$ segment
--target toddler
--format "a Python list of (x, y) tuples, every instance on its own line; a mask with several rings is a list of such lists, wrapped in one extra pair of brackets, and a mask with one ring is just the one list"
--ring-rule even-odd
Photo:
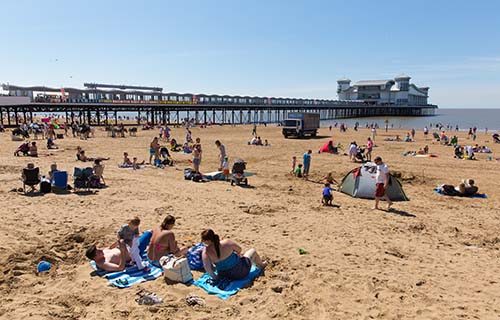
[(118, 241), (123, 239), (125, 243), (130, 254), (131, 259), (135, 262), (136, 265), (139, 270), (143, 270), (147, 272), (150, 270), (147, 266), (147, 263), (143, 262), (140, 254), (138, 241), (140, 220), (138, 217), (135, 217), (128, 222), (128, 223), (121, 226), (117, 234), (118, 236)]
[(324, 186), (323, 193), (322, 204), (326, 206), (332, 206), (333, 196), (330, 191), (334, 191), (334, 189), (330, 187), (330, 183), (325, 183)]

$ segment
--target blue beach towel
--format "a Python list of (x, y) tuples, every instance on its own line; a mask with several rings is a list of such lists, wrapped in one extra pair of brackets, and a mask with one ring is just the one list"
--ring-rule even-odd
[(262, 270), (257, 267), (253, 265), (248, 275), (244, 278), (240, 280), (231, 280), (222, 278), (217, 281), (217, 283), (210, 283), (211, 278), (208, 273), (203, 274), (200, 278), (194, 281), (194, 285), (203, 289), (209, 294), (213, 294), (224, 300), (235, 294), (242, 288), (247, 284), (252, 281), (258, 276), (259, 276)]
[(135, 265), (131, 267), (127, 268), (123, 271), (113, 272), (107, 272), (97, 267), (94, 261), (91, 261), (90, 264), (93, 269), (97, 271), (97, 276), (104, 277), (109, 280), (107, 284), (118, 288), (128, 288), (133, 285), (152, 280), (159, 278), (162, 274), (163, 270), (160, 268), (155, 266), (149, 263), (150, 272), (146, 272), (143, 270), (139, 270)]
[[(474, 198), (483, 198), (483, 199), (487, 198), (487, 195), (484, 193), (475, 193), (477, 194), (466, 196), (461, 196), (459, 197)], [(433, 191), (438, 194), (442, 195), (446, 195), (439, 189), (434, 189)]]

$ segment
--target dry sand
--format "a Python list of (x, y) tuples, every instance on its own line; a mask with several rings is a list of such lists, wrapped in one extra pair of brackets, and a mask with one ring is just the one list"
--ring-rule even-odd
[[(372, 211), (373, 201), (357, 199), (335, 192), (334, 201), (340, 208), (322, 207), (320, 203), (322, 185), (290, 176), (291, 158), (295, 154), (300, 160), (307, 149), (313, 150), (310, 180), (318, 181), (330, 171), (338, 181), (355, 165), (344, 155), (318, 154), (317, 150), (330, 136), (346, 145), (352, 140), (364, 143), (370, 132), (365, 129), (343, 133), (322, 128), (320, 133), (325, 138), (308, 140), (284, 139), (277, 127), (258, 127), (258, 134), (271, 143), (271, 147), (248, 146), (250, 126), (193, 128), (193, 136), (202, 138), (204, 154), (201, 169), (205, 172), (215, 171), (217, 164), (216, 138), (223, 142), (230, 157), (240, 157), (248, 161), (248, 170), (258, 174), (249, 179), (253, 188), (232, 187), (226, 182), (196, 183), (184, 180), (182, 171), (172, 168), (135, 171), (118, 168), (124, 150), (147, 161), (149, 142), (158, 131), (138, 131), (138, 137), (110, 138), (99, 128), (96, 137), (87, 141), (71, 138), (56, 141), (64, 150), (33, 160), (46, 173), (51, 162), (68, 171), (83, 164), (75, 161), (75, 147), (80, 144), (89, 156), (108, 156), (112, 159), (105, 162), (105, 178), (109, 187), (93, 195), (55, 195), (29, 197), (9, 190), (22, 186), (19, 180), (20, 170), (32, 159), (12, 156), (19, 143), (10, 141), (9, 133), (0, 134), (1, 225), (0, 230), (0, 318), (7, 319), (287, 319), (449, 319), (466, 318), (491, 319), (499, 317), (500, 281), (498, 274), (500, 239), (498, 233), (500, 227), (498, 189), (500, 178), (500, 162), (486, 160), (486, 155), (479, 155), (478, 162), (453, 159), (453, 148), (423, 142), (423, 133), (417, 132), (417, 143), (383, 142), (384, 137), (406, 132), (391, 130), (388, 134), (379, 129), (374, 155), (381, 155), (392, 171), (402, 172), (404, 188), (411, 201), (395, 204), (396, 212)], [(159, 224), (167, 213), (178, 218), (174, 231), (182, 244), (198, 242), (200, 232), (209, 226), (222, 236), (236, 240), (246, 249), (254, 246), (270, 263), (264, 276), (257, 278), (252, 285), (226, 301), (208, 295), (201, 289), (180, 284), (168, 285), (161, 279), (122, 290), (106, 286), (105, 279), (90, 276), (91, 269), (83, 251), (90, 244), (109, 245), (114, 241), (117, 228), (135, 214), (142, 218), (141, 230), (146, 230)], [(439, 182), (454, 184), (464, 178), (474, 178), (481, 191), (488, 193), (489, 199), (450, 198), (434, 194), (432, 188)], [(138, 305), (134, 300), (139, 289), (151, 290), (164, 298), (164, 304), (152, 307)], [(429, 144), (431, 152), (439, 154), (439, 158), (402, 157), (404, 150), (415, 150)], [(206, 298), (207, 306), (191, 308), (183, 301), (190, 292)], [(480, 134), (477, 143), (490, 145), (497, 158), (500, 154), (500, 145), (492, 143), (489, 135)], [(54, 267), (48, 272), (36, 275), (36, 264), (43, 259), (51, 261)], [(189, 166), (189, 156), (174, 154), (179, 170)], [(185, 130), (176, 127), (172, 135), (182, 141)], [(299, 255), (298, 247), (304, 248), (309, 254)], [(461, 142), (473, 143), (460, 133)], [(45, 153), (44, 142), (40, 140), (40, 150)]]

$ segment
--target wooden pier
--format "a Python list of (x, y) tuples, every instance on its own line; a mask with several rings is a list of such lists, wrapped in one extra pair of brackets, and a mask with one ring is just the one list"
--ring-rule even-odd
[(286, 119), (288, 112), (318, 112), (322, 120), (385, 116), (434, 116), (437, 105), (414, 106), (398, 105), (370, 105), (363, 103), (343, 102), (335, 101), (335, 103), (318, 105), (278, 105), (268, 104), (254, 105), (232, 104), (204, 104), (186, 103), (180, 104), (144, 103), (52, 103), (34, 102), (10, 105), (2, 104), (0, 98), (0, 114), (1, 124), (5, 126), (17, 126), (22, 122), (33, 122), (35, 114), (61, 114), (67, 123), (77, 122), (82, 123), (88, 123), (95, 125), (118, 124), (119, 115), (128, 114), (135, 114), (139, 125), (144, 117), (151, 124), (180, 124), (185, 118), (194, 119), (196, 123), (232, 124), (269, 123), (277, 123)]

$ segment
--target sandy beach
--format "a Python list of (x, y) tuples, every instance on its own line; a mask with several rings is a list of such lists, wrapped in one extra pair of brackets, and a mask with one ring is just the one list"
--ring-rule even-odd
[[(346, 146), (353, 140), (365, 145), (370, 130), (341, 132), (321, 127), (319, 139), (283, 139), (279, 126), (257, 127), (258, 135), (270, 142), (270, 147), (248, 146), (252, 130), (250, 126), (214, 126), (203, 129), (192, 128), (193, 138), (200, 137), (203, 148), (202, 172), (216, 171), (218, 164), (218, 150), (214, 143), (218, 138), (224, 144), (230, 158), (238, 157), (247, 161), (247, 170), (256, 174), (248, 179), (252, 188), (236, 187), (222, 181), (199, 183), (184, 180), (182, 170), (190, 166), (190, 156), (172, 153), (177, 166), (158, 169), (150, 166), (138, 171), (119, 168), (124, 150), (142, 160), (148, 160), (149, 143), (158, 130), (139, 131), (137, 137), (111, 138), (100, 128), (96, 128), (96, 137), (86, 140), (70, 137), (55, 141), (62, 150), (45, 150), (45, 141), (39, 140), (40, 158), (16, 157), (12, 154), (20, 143), (11, 141), (9, 132), (0, 134), (1, 225), (0, 230), (0, 319), (368, 319), (491, 319), (500, 317), (498, 266), (500, 243), (500, 202), (498, 198), (500, 145), (493, 142), (490, 134), (479, 133), (476, 141), (467, 140), (464, 131), (459, 134), (459, 143), (486, 145), (492, 149), (493, 161), (487, 161), (487, 155), (479, 153), (477, 162), (453, 159), (453, 148), (425, 141), (420, 128), (413, 143), (382, 141), (387, 137), (407, 134), (401, 130), (378, 131), (373, 154), (381, 156), (392, 172), (400, 172), (403, 187), (410, 201), (394, 203), (395, 212), (372, 211), (373, 202), (334, 192), (334, 201), (340, 208), (321, 206), (322, 178), (330, 171), (338, 182), (356, 165), (346, 155), (318, 154), (318, 150), (330, 137)], [(207, 294), (200, 288), (181, 284), (167, 285), (162, 278), (125, 289), (108, 287), (105, 279), (91, 276), (92, 270), (84, 253), (89, 244), (109, 245), (115, 241), (118, 227), (134, 216), (141, 217), (141, 232), (158, 226), (168, 213), (178, 218), (174, 231), (180, 243), (186, 245), (199, 243), (201, 230), (212, 228), (223, 237), (235, 240), (246, 249), (254, 247), (269, 263), (264, 275), (257, 278), (252, 285), (225, 301)], [(68, 194), (49, 194), (31, 197), (10, 190), (21, 187), (20, 172), (28, 162), (34, 162), (46, 175), (52, 162), (71, 173), (74, 167), (86, 166), (75, 158), (76, 146), (84, 148), (88, 156), (111, 157), (105, 164), (104, 176), (108, 187), (90, 195)], [(463, 178), (473, 178), (486, 199), (448, 197), (435, 194), (432, 189), (439, 183), (458, 184)], [(307, 149), (313, 149), (310, 177), (307, 181), (290, 175), (292, 156), (297, 156), (299, 163)], [(164, 303), (156, 306), (141, 306), (134, 301), (140, 289), (151, 291), (164, 298)], [(404, 157), (402, 152), (421, 149), (426, 143), (437, 158)], [(206, 307), (189, 307), (184, 298), (192, 292), (206, 299)], [(48, 273), (36, 274), (36, 265), (41, 260), (51, 261), (53, 267)], [(183, 142), (185, 134), (183, 128), (172, 128), (172, 136)], [(299, 248), (305, 249), (309, 254), (299, 254)], [(194, 271), (195, 279), (202, 274)]]

